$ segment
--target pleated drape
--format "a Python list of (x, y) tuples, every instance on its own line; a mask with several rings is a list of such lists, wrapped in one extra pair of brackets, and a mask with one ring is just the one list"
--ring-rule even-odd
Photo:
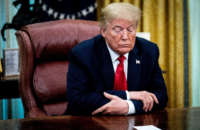
[[(98, 19), (100, 15), (101, 8), (104, 7), (110, 3), (115, 2), (128, 2), (133, 4), (139, 7), (143, 12), (141, 21), (140, 22), (138, 30), (140, 32), (150, 32), (151, 36), (151, 41), (155, 42), (159, 46), (160, 52), (159, 65), (160, 63), (161, 68), (165, 73), (163, 74), (167, 86), (168, 96), (169, 97), (168, 106), (170, 108), (180, 108), (184, 107), (184, 45), (183, 14), (183, 0), (108, 0), (100, 1), (102, 0), (97, 0), (98, 6)], [(192, 102), (189, 100), (188, 98), (189, 102)]]

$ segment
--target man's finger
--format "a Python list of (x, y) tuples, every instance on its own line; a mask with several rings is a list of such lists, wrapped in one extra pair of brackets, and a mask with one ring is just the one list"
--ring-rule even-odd
[(158, 104), (159, 104), (159, 102), (157, 98), (153, 93), (152, 96), (152, 97), (154, 101)]
[(143, 109), (146, 113), (147, 106), (147, 102), (146, 99), (144, 100), (143, 101)]
[(111, 100), (119, 98), (117, 96), (110, 94), (106, 92), (104, 92), (104, 96), (109, 99)]
[(92, 116), (93, 115), (103, 112), (106, 108), (107, 105), (106, 104), (101, 107), (92, 112)]
[(153, 97), (150, 96), (149, 98), (148, 111), (151, 111), (154, 103), (154, 101)]
[(106, 110), (105, 110), (101, 113), (104, 115), (106, 115), (110, 113)]
[(152, 102), (149, 107), (148, 111), (151, 111), (153, 107), (153, 102)]

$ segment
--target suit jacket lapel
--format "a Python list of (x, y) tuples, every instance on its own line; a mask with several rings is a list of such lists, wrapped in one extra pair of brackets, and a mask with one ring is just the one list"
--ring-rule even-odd
[(99, 69), (101, 72), (99, 73), (101, 73), (104, 84), (104, 87), (105, 85), (107, 89), (113, 89), (114, 79), (114, 71), (110, 55), (104, 39), (102, 37), (101, 43), (98, 43), (98, 50), (97, 48), (98, 52), (97, 50), (98, 55), (97, 55), (99, 59)]
[(135, 46), (133, 50), (129, 52), (128, 65), (128, 76), (127, 80), (128, 84), (128, 90), (138, 90), (140, 89), (141, 75), (141, 66), (142, 62), (143, 62), (141, 57), (139, 55), (137, 46)]

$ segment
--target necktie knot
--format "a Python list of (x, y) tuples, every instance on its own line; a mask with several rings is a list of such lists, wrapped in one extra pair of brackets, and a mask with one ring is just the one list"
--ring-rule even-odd
[(120, 63), (123, 63), (125, 59), (125, 56), (121, 55), (123, 56), (119, 56), (118, 59)]

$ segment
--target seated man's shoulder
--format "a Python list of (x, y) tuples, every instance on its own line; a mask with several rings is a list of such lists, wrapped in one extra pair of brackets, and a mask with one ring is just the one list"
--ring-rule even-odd
[(96, 58), (95, 57), (96, 51), (96, 49), (95, 49), (97, 45), (96, 43), (99, 43), (99, 39), (100, 41), (102, 36), (100, 35), (98, 35), (92, 38), (81, 42), (75, 46), (72, 50), (70, 55), (69, 56), (70, 60), (76, 60), (80, 62), (87, 63), (91, 63), (92, 59)]
[(153, 55), (158, 53), (159, 52), (159, 48), (158, 48), (157, 44), (154, 43), (148, 40), (142, 38), (138, 38), (137, 36), (136, 41), (136, 42), (138, 46), (142, 52), (147, 54), (148, 55)]
[(158, 45), (156, 45), (156, 44), (150, 41), (143, 38), (141, 38), (137, 37), (136, 40), (136, 42), (140, 44), (142, 46), (146, 48), (153, 48)]
[(96, 41), (100, 39), (102, 37), (99, 35), (96, 36), (91, 38), (87, 40), (85, 40), (76, 45), (72, 50), (73, 53), (88, 53), (92, 51), (95, 45)]

